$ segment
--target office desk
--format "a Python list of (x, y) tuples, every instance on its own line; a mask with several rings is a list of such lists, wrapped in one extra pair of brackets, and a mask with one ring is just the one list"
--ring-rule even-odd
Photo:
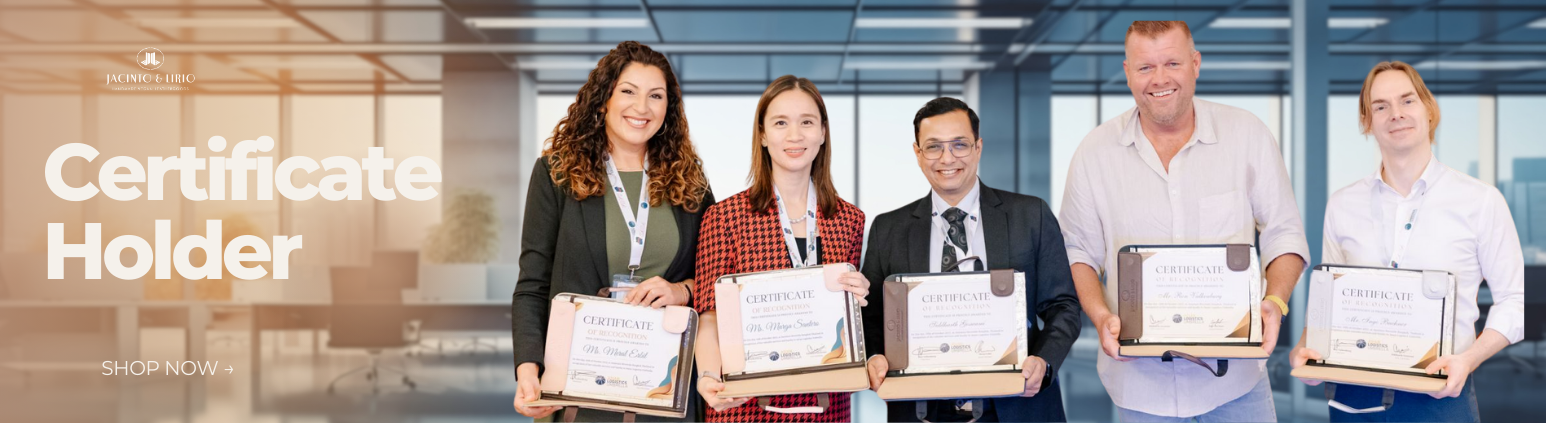
[[(266, 330), (323, 330), (329, 328), (331, 302), (271, 302), (249, 304), (252, 309), (250, 337), (251, 365), (251, 398), (254, 411), (262, 410), (261, 393), (262, 382), (261, 333)], [(490, 301), (436, 302), (413, 302), (400, 304), (406, 309), (406, 319), (421, 321), (421, 330), (509, 331), (510, 325), (510, 302), (506, 300)]]
[(32, 331), (47, 331), (49, 324), (58, 321), (78, 320), (83, 312), (94, 312), (115, 331), (115, 356), (111, 359), (119, 361), (140, 361), (139, 329), (143, 327), (165, 327), (185, 329), (185, 361), (203, 361), (207, 358), (206, 349), (206, 329), (211, 319), (210, 302), (184, 301), (63, 301), (41, 300), (0, 300), (0, 321), (5, 321), (12, 331), (28, 332), (29, 326)]

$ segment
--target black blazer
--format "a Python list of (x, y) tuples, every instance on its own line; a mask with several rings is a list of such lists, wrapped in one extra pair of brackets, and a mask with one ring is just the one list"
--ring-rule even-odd
[[(1067, 356), (1081, 329), (1080, 309), (1060, 228), (1049, 206), (1039, 198), (990, 188), (979, 183), (983, 236), (990, 269), (1013, 269), (1025, 273), (1028, 313), (1040, 317), (1042, 324), (1031, 318), (1029, 353), (1049, 362), (1054, 376)], [(888, 275), (906, 273), (928, 273), (930, 248), (942, 248), (930, 244), (932, 203), (931, 196), (926, 194), (922, 199), (877, 217), (871, 227), (862, 272), (873, 283), (863, 313), (866, 349), (871, 354), (884, 354), (883, 295), (879, 285)], [(1015, 397), (991, 399), (1001, 421), (1065, 421), (1059, 390), (1053, 382), (1032, 398)], [(915, 420), (912, 402), (893, 402), (891, 420)]]
[[(550, 301), (560, 293), (595, 295), (610, 284), (607, 255), (605, 207), (609, 207), (602, 195), (577, 200), (552, 180), (547, 161), (545, 157), (537, 160), (530, 178), (522, 233), (519, 276), (512, 299), (512, 334), (514, 341), (514, 364), (531, 362), (543, 366)], [(695, 277), (695, 253), (702, 212), (714, 203), (712, 192), (706, 192), (699, 212), (689, 212), (679, 207), (673, 210), (679, 233), (679, 249), (662, 277), (670, 282), (678, 282)]]

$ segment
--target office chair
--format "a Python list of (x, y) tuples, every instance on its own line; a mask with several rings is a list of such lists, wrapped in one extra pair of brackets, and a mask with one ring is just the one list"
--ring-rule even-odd
[(367, 353), (369, 360), (367, 365), (351, 370), (335, 378), (328, 386), (327, 393), (334, 394), (336, 383), (356, 373), (364, 373), (365, 378), (371, 382), (373, 395), (379, 394), (382, 372), (400, 375), (402, 383), (412, 391), (417, 385), (402, 368), (381, 365), (381, 354), (388, 349), (402, 349), (414, 344), (404, 334), (407, 313), (401, 302), (400, 290), (396, 288), (388, 289), (373, 283), (371, 268), (351, 267), (335, 267), (330, 269), (333, 304), (330, 310), (330, 319), (328, 347), (336, 349), (361, 349)]

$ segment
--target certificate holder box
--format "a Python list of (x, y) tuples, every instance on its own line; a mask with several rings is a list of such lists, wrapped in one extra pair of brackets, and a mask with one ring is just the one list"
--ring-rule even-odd
[(686, 413), (698, 320), (696, 312), (689, 307), (669, 306), (660, 309), (628, 304), (613, 299), (565, 293), (557, 295), (552, 301), (544, 358), (546, 368), (542, 378), (540, 399), (531, 406), (578, 407), (683, 419)]
[(1454, 276), (1444, 271), (1397, 269), (1321, 264), (1312, 271), (1306, 326), (1306, 347), (1321, 353), (1323, 360), (1312, 360), (1291, 373), (1295, 377), (1424, 393), (1438, 392), (1444, 388), (1447, 377), (1442, 371), (1435, 375), (1425, 374), (1425, 368), (1440, 357), (1453, 354), (1454, 342), (1456, 282)]
[(855, 268), (845, 263), (791, 269), (721, 276), (715, 283), (718, 332), (725, 388), (719, 395), (723, 397), (754, 397), (804, 393), (855, 392), (869, 388), (864, 358), (862, 323), (857, 300), (840, 286), (839, 277)]
[[(1265, 359), (1269, 356), (1263, 349), (1260, 304), (1264, 297), (1263, 276), (1255, 247), (1247, 244), (1215, 244), (1211, 245), (1128, 245), (1120, 250), (1118, 260), (1118, 312), (1122, 327), (1118, 336), (1120, 355), (1134, 357), (1237, 359)], [(1215, 374), (1222, 376), (1228, 363), (1222, 360)]]
[(1027, 310), (1024, 273), (1007, 269), (984, 272), (891, 275), (884, 283), (885, 342), (889, 367), (887, 376), (877, 392), (883, 400), (967, 399), (1017, 396), (1025, 391), (1025, 381), (1021, 366), (1028, 354)]

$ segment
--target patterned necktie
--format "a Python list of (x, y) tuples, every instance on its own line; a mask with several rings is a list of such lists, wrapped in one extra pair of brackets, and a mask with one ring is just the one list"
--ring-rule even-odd
[[(969, 249), (964, 224), (966, 213), (958, 208), (951, 207), (942, 214), (948, 224), (947, 238), (942, 246), (941, 267), (941, 272), (954, 272), (963, 270), (956, 267), (959, 259), (956, 254), (957, 247), (962, 253), (969, 253)], [(967, 270), (975, 270), (975, 263), (972, 268)], [(952, 244), (956, 247), (952, 249)]]

